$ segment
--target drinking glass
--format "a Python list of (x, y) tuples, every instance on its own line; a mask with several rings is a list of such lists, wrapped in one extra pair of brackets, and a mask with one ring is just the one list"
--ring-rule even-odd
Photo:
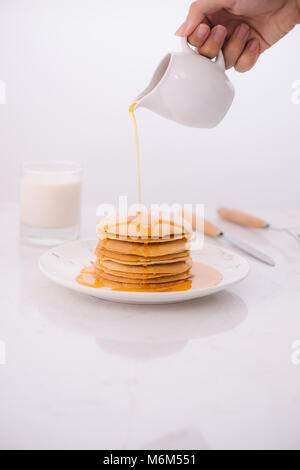
[(82, 171), (81, 166), (77, 163), (66, 161), (51, 161), (47, 162), (23, 162), (20, 186), (20, 207), (21, 237), (25, 240), (32, 243), (46, 245), (55, 245), (70, 240), (74, 240), (79, 237), (80, 221), (80, 209), (82, 178)]

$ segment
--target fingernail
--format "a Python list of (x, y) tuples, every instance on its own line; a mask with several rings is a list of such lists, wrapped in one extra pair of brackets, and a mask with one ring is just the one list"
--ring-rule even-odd
[(248, 25), (246, 24), (242, 24), (235, 30), (235, 34), (234, 34), (237, 38), (241, 40), (245, 40), (248, 34), (250, 29)]
[(175, 33), (175, 35), (182, 36), (186, 36), (191, 33), (190, 29), (192, 25), (192, 21), (187, 19), (179, 28)]
[(226, 32), (222, 26), (218, 26), (214, 28), (212, 32), (212, 38), (217, 42), (221, 42), (225, 39), (226, 33)]
[(252, 52), (258, 52), (259, 48), (259, 41), (257, 39), (253, 39), (248, 45), (248, 49)]
[(205, 24), (200, 24), (196, 31), (196, 36), (200, 39), (201, 39), (205, 38), (208, 34), (210, 30), (209, 26)]

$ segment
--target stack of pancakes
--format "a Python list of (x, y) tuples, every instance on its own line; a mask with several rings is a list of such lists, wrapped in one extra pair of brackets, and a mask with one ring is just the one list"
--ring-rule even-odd
[(100, 221), (97, 228), (98, 244), (95, 253), (97, 257), (95, 264), (96, 277), (106, 286), (117, 289), (121, 289), (161, 291), (170, 289), (190, 278), (191, 261), (188, 243), (190, 232), (186, 222), (180, 217), (160, 214), (147, 214), (139, 212), (131, 215), (121, 215), (108, 217)]

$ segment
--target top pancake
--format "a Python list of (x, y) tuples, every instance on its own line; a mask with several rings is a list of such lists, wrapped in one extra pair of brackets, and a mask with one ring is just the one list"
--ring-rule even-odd
[(123, 241), (139, 242), (172, 241), (183, 238), (187, 239), (190, 238), (190, 228), (186, 221), (179, 216), (171, 214), (158, 213), (160, 214), (140, 212), (132, 214), (120, 214), (107, 217), (99, 221), (97, 228), (97, 235), (100, 240), (111, 239), (119, 239)]

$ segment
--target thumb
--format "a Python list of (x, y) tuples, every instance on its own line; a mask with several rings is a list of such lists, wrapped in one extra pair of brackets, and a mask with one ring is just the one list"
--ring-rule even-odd
[(175, 35), (184, 37), (190, 35), (196, 28), (203, 21), (207, 15), (211, 14), (223, 8), (229, 8), (235, 2), (232, 0), (197, 0), (191, 4), (188, 15), (186, 20), (180, 27), (176, 32)]

